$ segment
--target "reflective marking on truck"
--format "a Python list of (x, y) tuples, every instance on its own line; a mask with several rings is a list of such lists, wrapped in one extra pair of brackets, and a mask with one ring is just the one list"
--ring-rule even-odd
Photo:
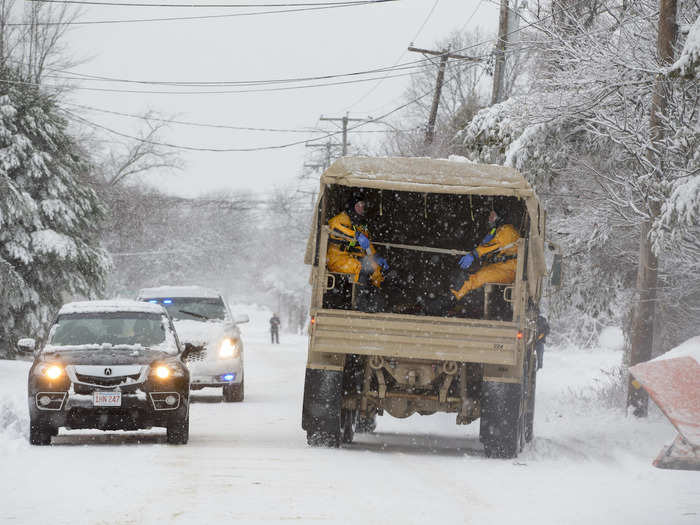
[(505, 348), (504, 344), (502, 343), (494, 343), (493, 346), (494, 350), (504, 350)]

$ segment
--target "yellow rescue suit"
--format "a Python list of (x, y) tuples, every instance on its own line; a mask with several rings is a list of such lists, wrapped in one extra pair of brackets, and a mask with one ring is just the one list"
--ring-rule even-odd
[[(515, 281), (517, 262), (517, 242), (520, 237), (516, 229), (511, 224), (504, 224), (496, 229), (492, 236), (487, 234), (487, 240), (475, 248), (480, 260), (487, 264), (471, 275), (458, 291), (451, 290), (457, 300), (461, 299), (470, 291), (481, 287), (487, 283), (494, 283), (509, 284)], [(489, 264), (490, 260), (495, 261)]]
[[(354, 239), (356, 231), (361, 233), (370, 238), (369, 233), (365, 227), (360, 225), (353, 225), (348, 212), (342, 212), (329, 220), (328, 224), (331, 230), (327, 252), (327, 267), (329, 271), (354, 275), (354, 282), (358, 282), (362, 266), (361, 259), (368, 255), (374, 255), (375, 250), (371, 243), (367, 254)], [(383, 277), (379, 265), (372, 263), (374, 270), (370, 277), (372, 284), (378, 288), (382, 285)]]

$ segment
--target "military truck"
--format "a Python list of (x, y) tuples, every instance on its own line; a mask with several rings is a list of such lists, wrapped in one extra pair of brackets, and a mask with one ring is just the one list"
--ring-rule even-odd
[[(423, 158), (389, 158), (345, 157), (335, 162), (323, 175), (304, 262), (311, 266), (310, 336), (303, 401), (302, 422), (309, 445), (335, 447), (352, 441), (355, 432), (373, 432), (378, 414), (404, 418), (413, 414), (456, 413), (456, 424), (467, 424), (480, 419), (480, 437), (487, 457), (515, 457), (533, 436), (536, 376), (535, 331), (546, 271), (545, 258), (545, 214), (531, 186), (516, 170), (507, 167)], [(381, 310), (369, 312), (356, 310), (357, 288), (353, 276), (329, 272), (325, 263), (329, 236), (328, 220), (340, 212), (359, 191), (372, 208), (367, 220), (372, 243), (392, 267), (379, 292), (383, 298)], [(440, 294), (449, 293), (447, 277), (457, 266), (460, 258), (483, 240), (490, 208), (508, 209), (508, 220), (519, 232), (516, 280), (511, 284), (489, 284), (469, 294), (469, 299), (437, 314), (425, 306)]]

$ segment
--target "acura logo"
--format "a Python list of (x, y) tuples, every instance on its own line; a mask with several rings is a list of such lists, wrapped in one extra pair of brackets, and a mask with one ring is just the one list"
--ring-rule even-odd
[(110, 376), (112, 373), (112, 369), (110, 368), (105, 368), (104, 371), (104, 375), (106, 376)]

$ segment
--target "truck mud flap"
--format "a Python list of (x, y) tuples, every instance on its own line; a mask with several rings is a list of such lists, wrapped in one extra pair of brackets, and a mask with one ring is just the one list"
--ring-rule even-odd
[(338, 431), (340, 418), (343, 372), (339, 371), (312, 369), (306, 368), (302, 415), (302, 430), (333, 433)]

